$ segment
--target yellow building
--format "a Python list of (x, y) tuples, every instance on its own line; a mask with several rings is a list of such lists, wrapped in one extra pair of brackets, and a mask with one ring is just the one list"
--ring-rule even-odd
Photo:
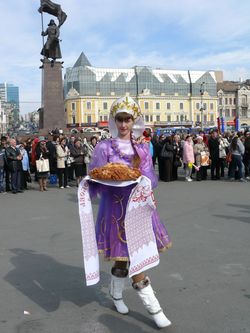
[[(137, 67), (126, 69), (98, 68), (91, 66), (86, 56), (82, 53), (73, 68), (67, 68), (64, 82), (65, 96), (65, 107), (67, 114), (67, 127), (87, 127), (91, 126), (100, 127), (107, 126), (109, 111), (112, 104), (116, 99), (124, 95), (131, 96), (137, 100), (142, 110), (146, 126), (155, 127), (177, 126), (192, 127), (202, 124), (204, 126), (216, 126), (217, 110), (217, 81), (222, 80), (222, 73), (214, 71), (175, 71), (155, 69), (148, 67)], [(201, 95), (201, 87), (203, 90)]]

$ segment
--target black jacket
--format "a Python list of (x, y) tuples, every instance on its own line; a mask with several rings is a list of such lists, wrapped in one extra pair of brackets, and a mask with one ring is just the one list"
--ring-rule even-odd
[(21, 155), (21, 154), (18, 148), (14, 148), (10, 146), (11, 147), (7, 147), (5, 151), (7, 161), (8, 169), (12, 172), (14, 172), (18, 170), (22, 170), (22, 161), (17, 159), (17, 157)]

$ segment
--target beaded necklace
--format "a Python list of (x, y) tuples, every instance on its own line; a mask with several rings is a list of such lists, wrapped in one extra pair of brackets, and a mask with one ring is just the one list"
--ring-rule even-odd
[(132, 155), (125, 154), (121, 152), (119, 148), (117, 142), (116, 144), (115, 140), (111, 140), (111, 147), (115, 153), (117, 155), (122, 159), (123, 159), (128, 162), (132, 162), (134, 158), (134, 156)]

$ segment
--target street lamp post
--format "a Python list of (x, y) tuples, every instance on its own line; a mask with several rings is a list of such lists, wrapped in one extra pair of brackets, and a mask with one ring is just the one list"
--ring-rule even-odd
[(204, 126), (203, 125), (203, 113), (204, 109), (203, 102), (204, 88), (205, 82), (202, 82), (200, 86), (200, 91), (201, 103), (200, 107), (201, 115), (201, 129), (203, 132), (204, 127), (203, 129)]

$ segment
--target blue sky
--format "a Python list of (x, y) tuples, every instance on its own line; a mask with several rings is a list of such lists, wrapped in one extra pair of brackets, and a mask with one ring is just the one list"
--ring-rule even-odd
[[(146, 65), (156, 68), (183, 70), (223, 70), (225, 80), (234, 80), (250, 78), (250, 27), (249, 23), (250, 1), (246, 0), (237, 1), (233, 0), (208, 1), (196, 0), (90, 0), (56, 0), (69, 17), (61, 28), (61, 48), (65, 68), (73, 66), (82, 51), (86, 54), (91, 64), (97, 67), (120, 67), (125, 68), (137, 65)], [(25, 113), (37, 109), (41, 102), (41, 87), (40, 52), (42, 47), (41, 28), (41, 16), (37, 10), (40, 4), (40, 0), (1, 0), (0, 5), (0, 27), (1, 31), (0, 56), (1, 61), (0, 72), (0, 82), (7, 82), (17, 84), (20, 90), (21, 112)], [(45, 28), (52, 16), (44, 13), (44, 22)]]

